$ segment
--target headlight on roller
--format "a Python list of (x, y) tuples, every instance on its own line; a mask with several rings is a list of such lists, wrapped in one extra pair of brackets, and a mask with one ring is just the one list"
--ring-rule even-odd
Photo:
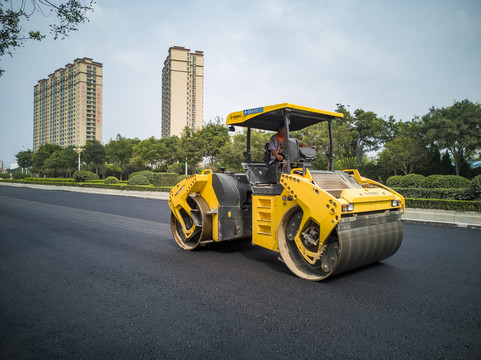
[(401, 201), (399, 200), (392, 200), (392, 207), (396, 207), (401, 206)]
[(350, 212), (354, 210), (354, 204), (348, 204), (346, 205), (342, 205), (342, 211), (345, 212)]

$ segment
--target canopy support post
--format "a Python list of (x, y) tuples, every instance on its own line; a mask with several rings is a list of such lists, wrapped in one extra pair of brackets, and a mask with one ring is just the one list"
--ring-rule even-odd
[(330, 120), (328, 120), (329, 135), (329, 139), (330, 143), (329, 142), (329, 147), (328, 162), (329, 160), (328, 169), (329, 171), (333, 171), (333, 140), (332, 125), (332, 121)]
[(250, 147), (251, 145), (251, 129), (249, 126), (247, 129), (247, 135), (246, 133), (247, 141), (247, 149), (245, 153), (244, 154), (245, 161), (246, 163), (250, 163), (251, 161)]
[(289, 152), (289, 130), (290, 116), (289, 111), (285, 110), (284, 111), (284, 121), (286, 136), (285, 144), (286, 148), (286, 155), (285, 162), (286, 160), (286, 165), (285, 169), (287, 169), (287, 171), (288, 175), (291, 171), (291, 168)]

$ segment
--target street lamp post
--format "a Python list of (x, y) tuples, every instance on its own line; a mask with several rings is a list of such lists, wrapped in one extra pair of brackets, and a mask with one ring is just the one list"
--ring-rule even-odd
[(78, 169), (80, 172), (81, 162), (81, 154), (83, 150), (81, 147), (78, 147), (73, 149), (74, 150), (78, 153)]
[[(24, 173), (24, 169), (25, 168), (21, 167), (22, 175)], [(24, 152), (24, 146), (22, 146), (22, 152)]]

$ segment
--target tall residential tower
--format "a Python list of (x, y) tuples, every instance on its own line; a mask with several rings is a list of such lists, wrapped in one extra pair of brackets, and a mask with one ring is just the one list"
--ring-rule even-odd
[(63, 147), (72, 146), (83, 146), (89, 140), (97, 140), (101, 142), (102, 136), (102, 64), (94, 61), (89, 58), (75, 59), (73, 64), (69, 63), (64, 68), (58, 69), (46, 79), (40, 80), (34, 88), (34, 115), (33, 148), (36, 152), (41, 145), (47, 143), (56, 144)]
[(167, 137), (175, 135), (180, 135), (185, 126), (197, 129), (202, 129), (203, 113), (203, 94), (204, 72), (203, 68), (204, 62), (204, 58), (203, 51), (197, 51), (193, 52), (183, 47), (174, 46), (169, 48), (169, 53), (164, 63), (162, 74), (162, 137)]

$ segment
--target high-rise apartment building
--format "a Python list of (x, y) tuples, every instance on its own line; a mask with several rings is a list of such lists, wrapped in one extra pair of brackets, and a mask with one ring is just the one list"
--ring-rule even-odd
[(72, 146), (83, 146), (89, 140), (102, 140), (102, 64), (94, 61), (89, 58), (75, 59), (72, 65), (71, 63), (49, 75), (47, 79), (40, 80), (34, 88), (34, 116), (33, 147), (34, 151), (38, 150), (39, 146), (46, 143), (57, 144), (63, 147)]
[(174, 46), (169, 48), (169, 53), (164, 63), (162, 74), (162, 137), (167, 137), (175, 135), (180, 135), (185, 126), (195, 129), (202, 129), (203, 109), (204, 58), (203, 51), (197, 51), (193, 52), (183, 47)]

